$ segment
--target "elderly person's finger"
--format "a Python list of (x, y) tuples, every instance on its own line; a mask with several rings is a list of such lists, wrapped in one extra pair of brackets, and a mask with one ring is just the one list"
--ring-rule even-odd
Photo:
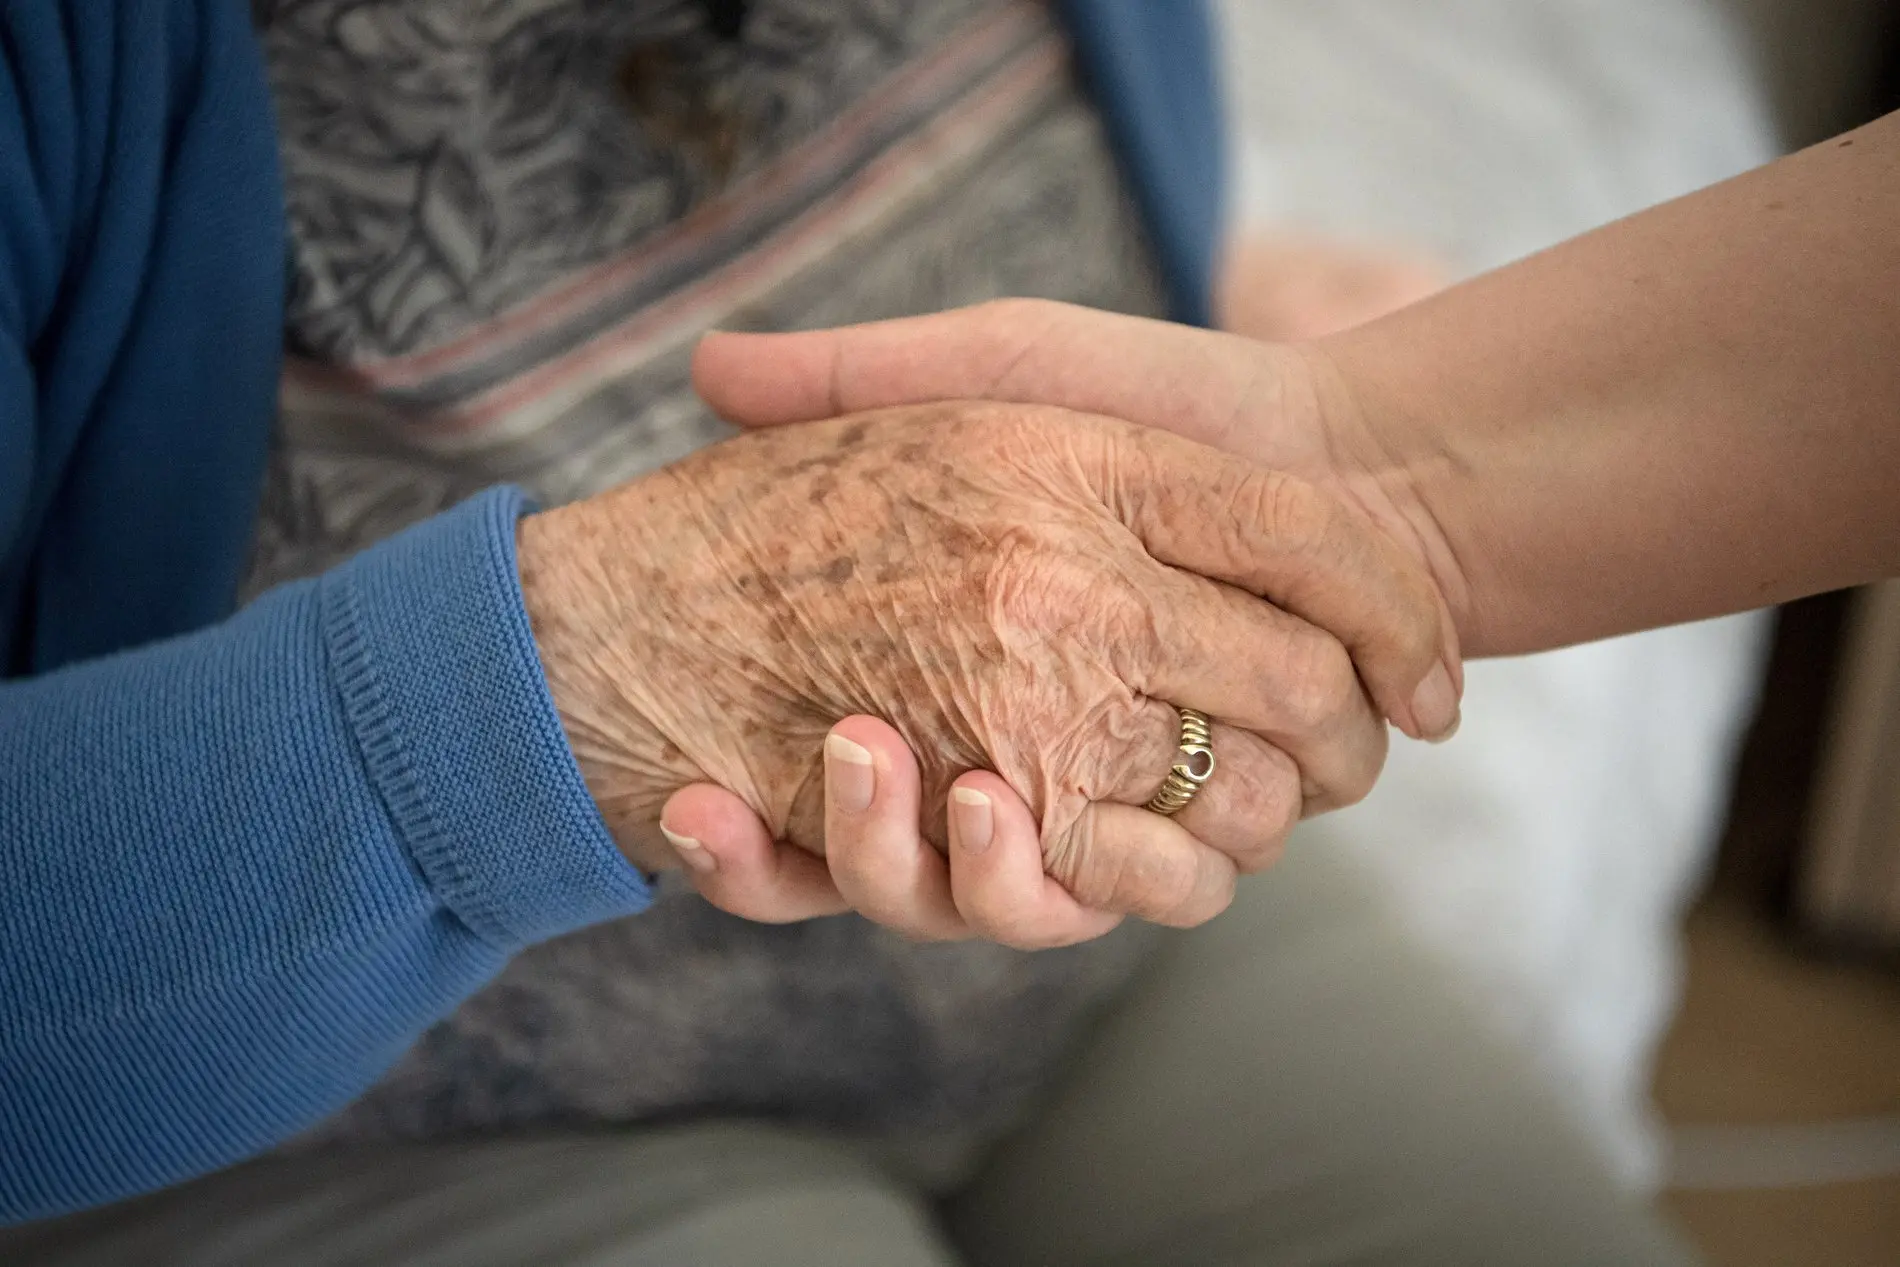
[(961, 775), (951, 790), (949, 800), (950, 874), (957, 907), (973, 931), (988, 939), (1023, 949), (1053, 948), (1094, 939), (1113, 929), (1121, 920), (1120, 914), (1086, 907), (1048, 873), (1037, 824), (1027, 805), (1000, 777), (986, 770)]
[(1056, 839), (1043, 841), (1046, 871), (1086, 908), (1124, 912), (1158, 924), (1191, 928), (1219, 914), (1231, 903), (1238, 871), (1233, 859), (1201, 842), (1175, 820), (1132, 805), (1103, 801), (1085, 806), (1070, 829)]
[(1437, 590), (1422, 566), (1362, 516), (1349, 511), (1336, 497), (1303, 480), (1162, 432), (1130, 427), (1119, 444), (1103, 446), (1095, 473), (1099, 493), (1158, 561), (1241, 587), (1308, 621), (1342, 644), (1385, 714), (1417, 738), (1442, 735), (1457, 725), (1457, 694), (1444, 666), (1446, 651)]
[[(1216, 721), (1211, 725), (1212, 774), (1188, 804), (1174, 815), (1174, 820), (1197, 841), (1227, 856), (1242, 874), (1262, 871), (1278, 860), (1290, 830), (1306, 815), (1337, 807), (1315, 791), (1310, 795), (1298, 764), (1280, 748), (1255, 733)], [(1156, 699), (1147, 703), (1140, 726), (1145, 735), (1118, 765), (1118, 781), (1102, 799), (1139, 807), (1150, 801), (1180, 756), (1181, 726), (1179, 710)]]
[[(1233, 587), (1159, 565), (1140, 581), (1150, 603), (1144, 613), (1147, 636), (1125, 638), (1119, 646), (1118, 671), (1140, 694), (1177, 706), (1193, 708), (1265, 738), (1297, 762), (1312, 810), (1354, 804), (1369, 792), (1387, 756), (1388, 736), (1342, 643), (1330, 635)], [(1149, 726), (1154, 740), (1171, 739), (1172, 729)], [(1166, 765), (1149, 765), (1158, 780)]]
[(920, 940), (956, 940), (972, 935), (953, 901), (949, 866), (943, 855), (924, 841), (919, 832), (921, 792), (917, 763), (909, 746), (891, 726), (871, 716), (853, 716), (834, 726), (825, 743), (826, 815), (825, 834), (826, 861), (838, 891), (853, 908), (874, 921)]
[(765, 923), (791, 923), (849, 910), (823, 860), (797, 847), (774, 840), (753, 810), (738, 796), (712, 785), (696, 784), (681, 789), (670, 797), (661, 815), (661, 829), (683, 864), (690, 884), (713, 905), (737, 916)]

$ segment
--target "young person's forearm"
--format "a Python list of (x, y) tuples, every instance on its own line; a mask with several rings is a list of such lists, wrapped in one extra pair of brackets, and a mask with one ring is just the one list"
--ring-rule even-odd
[(1900, 572), (1900, 114), (1721, 185), (1651, 210), (1470, 282), (1387, 319), (1317, 345), (1340, 374), (1355, 409), (1416, 488), (1467, 593), (1459, 619), (1471, 654), (1523, 651), (1746, 608)]

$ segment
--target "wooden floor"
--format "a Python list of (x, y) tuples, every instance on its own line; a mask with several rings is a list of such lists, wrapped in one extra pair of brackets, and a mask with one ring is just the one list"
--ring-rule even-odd
[(1799, 951), (1764, 917), (1753, 915), (1739, 903), (1710, 900), (1689, 921), (1688, 975), (1683, 1009), (1661, 1053), (1655, 1094), (1680, 1143), (1675, 1170), (1682, 1185), (1665, 1196), (1666, 1205), (1700, 1244), (1713, 1267), (1900, 1267), (1900, 971), (1828, 961)]

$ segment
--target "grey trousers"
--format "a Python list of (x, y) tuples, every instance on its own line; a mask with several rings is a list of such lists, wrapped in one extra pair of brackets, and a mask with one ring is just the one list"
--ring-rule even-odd
[(1245, 887), (1233, 910), (1204, 929), (1172, 938), (1029, 1124), (948, 1203), (931, 1202), (846, 1143), (744, 1122), (266, 1160), (119, 1206), (0, 1233), (0, 1262), (52, 1267), (92, 1265), (493, 1267), (505, 1263), (601, 1267), (1225, 1267), (1242, 1264), (1661, 1265), (1692, 1258), (1646, 1206), (1621, 1191), (1533, 1070), (1491, 1034), (1457, 984), (1411, 943), (1372, 886), (1344, 863), (1297, 843), (1284, 865)]

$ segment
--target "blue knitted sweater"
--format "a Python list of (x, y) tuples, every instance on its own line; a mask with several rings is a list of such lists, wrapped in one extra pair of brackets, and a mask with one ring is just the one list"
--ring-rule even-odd
[[(615, 849), (580, 779), (541, 676), (513, 560), (520, 495), (496, 488), (312, 580), (280, 587), (232, 616), (271, 430), (284, 305), (283, 208), (269, 98), (242, 0), (5, 0), (0, 5), (0, 676), (0, 1175), (0, 1223), (35, 1218), (172, 1183), (266, 1149), (361, 1093), (419, 1035), (531, 943), (642, 908), (649, 889)], [(1221, 147), (1205, 13), (1172, 0), (1071, 0), (1062, 7), (1148, 221), (1180, 317), (1203, 319), (1219, 220)]]

